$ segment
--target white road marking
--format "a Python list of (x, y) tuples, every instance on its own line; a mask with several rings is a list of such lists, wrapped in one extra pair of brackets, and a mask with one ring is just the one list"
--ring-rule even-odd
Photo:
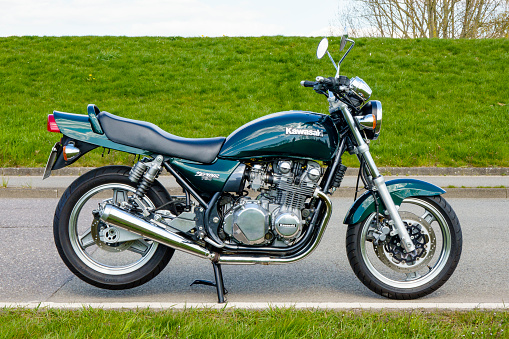
[(21, 303), (11, 302), (0, 302), (0, 308), (18, 308), (39, 309), (43, 308), (64, 309), (78, 309), (85, 308), (108, 309), (149, 309), (156, 310), (175, 309), (179, 310), (200, 308), (201, 309), (258, 309), (281, 308), (308, 309), (323, 309), (346, 310), (362, 309), (365, 310), (391, 310), (414, 309), (441, 310), (469, 310), (480, 309), (484, 310), (499, 309), (509, 309), (509, 306), (504, 303), (421, 303), (399, 302), (375, 303), (309, 303), (305, 302), (299, 303), (283, 303), (279, 302), (273, 303), (268, 302), (266, 303), (233, 302), (224, 304), (212, 303), (166, 303), (144, 302), (104, 303), (65, 303), (43, 302), (25, 302)]

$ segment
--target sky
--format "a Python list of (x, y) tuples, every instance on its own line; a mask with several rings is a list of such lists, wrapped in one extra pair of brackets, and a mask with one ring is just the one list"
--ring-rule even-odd
[[(117, 36), (210, 36), (260, 36), (264, 35), (307, 36), (331, 36), (331, 25), (334, 25), (339, 6), (344, 5), (344, 0), (322, 0), (318, 1), (298, 0), (138, 0), (0, 0), (0, 36), (21, 36), (25, 35), (54, 36), (112, 35)], [(343, 30), (336, 27), (335, 35), (343, 34)]]

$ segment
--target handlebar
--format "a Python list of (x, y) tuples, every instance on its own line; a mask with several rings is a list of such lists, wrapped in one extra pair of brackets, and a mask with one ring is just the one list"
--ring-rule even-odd
[(326, 94), (327, 90), (334, 92), (337, 92), (339, 88), (338, 89), (338, 84), (336, 79), (334, 78), (325, 78), (320, 76), (316, 78), (316, 81), (306, 81), (308, 80), (301, 81), (301, 85), (305, 87), (313, 87), (313, 88), (317, 93)]
[(300, 84), (304, 87), (314, 87), (317, 83), (315, 81), (311, 81), (303, 80), (305, 81), (301, 81)]
[(349, 85), (349, 80), (346, 76), (341, 76), (337, 78), (329, 77), (331, 78), (326, 78), (318, 76), (315, 81), (311, 81), (305, 80), (300, 82), (303, 87), (313, 87), (316, 91), (320, 93), (324, 90), (329, 90), (336, 93), (344, 87)]

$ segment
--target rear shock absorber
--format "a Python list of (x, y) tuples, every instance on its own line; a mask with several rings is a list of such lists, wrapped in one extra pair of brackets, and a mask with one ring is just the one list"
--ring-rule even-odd
[(132, 182), (137, 183), (141, 178), (145, 172), (147, 168), (147, 163), (144, 162), (146, 158), (145, 157), (142, 161), (138, 161), (132, 168), (129, 174), (129, 175), (128, 179)]
[[(145, 195), (152, 185), (155, 179), (159, 174), (161, 170), (161, 166), (163, 161), (163, 156), (159, 155), (151, 162), (147, 163), (138, 162), (133, 168), (130, 173), (129, 178), (131, 181), (135, 182), (139, 180), (139, 183), (137, 188), (136, 195), (141, 199)], [(142, 173), (144, 175), (141, 177)]]

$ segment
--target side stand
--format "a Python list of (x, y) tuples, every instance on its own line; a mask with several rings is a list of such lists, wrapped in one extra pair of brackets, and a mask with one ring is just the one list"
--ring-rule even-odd
[(215, 275), (217, 293), (218, 297), (218, 303), (224, 303), (225, 301), (225, 296), (228, 292), (227, 291), (224, 287), (222, 272), (221, 265), (214, 262), (213, 261), (214, 277)]
[(215, 280), (216, 282), (214, 283), (210, 281), (204, 280), (195, 280), (191, 285), (191, 286), (197, 284), (216, 287), (217, 291), (218, 299), (218, 303), (225, 303), (225, 295), (229, 293), (228, 292), (224, 287), (222, 272), (221, 265), (214, 262), (211, 264), (213, 265)]

